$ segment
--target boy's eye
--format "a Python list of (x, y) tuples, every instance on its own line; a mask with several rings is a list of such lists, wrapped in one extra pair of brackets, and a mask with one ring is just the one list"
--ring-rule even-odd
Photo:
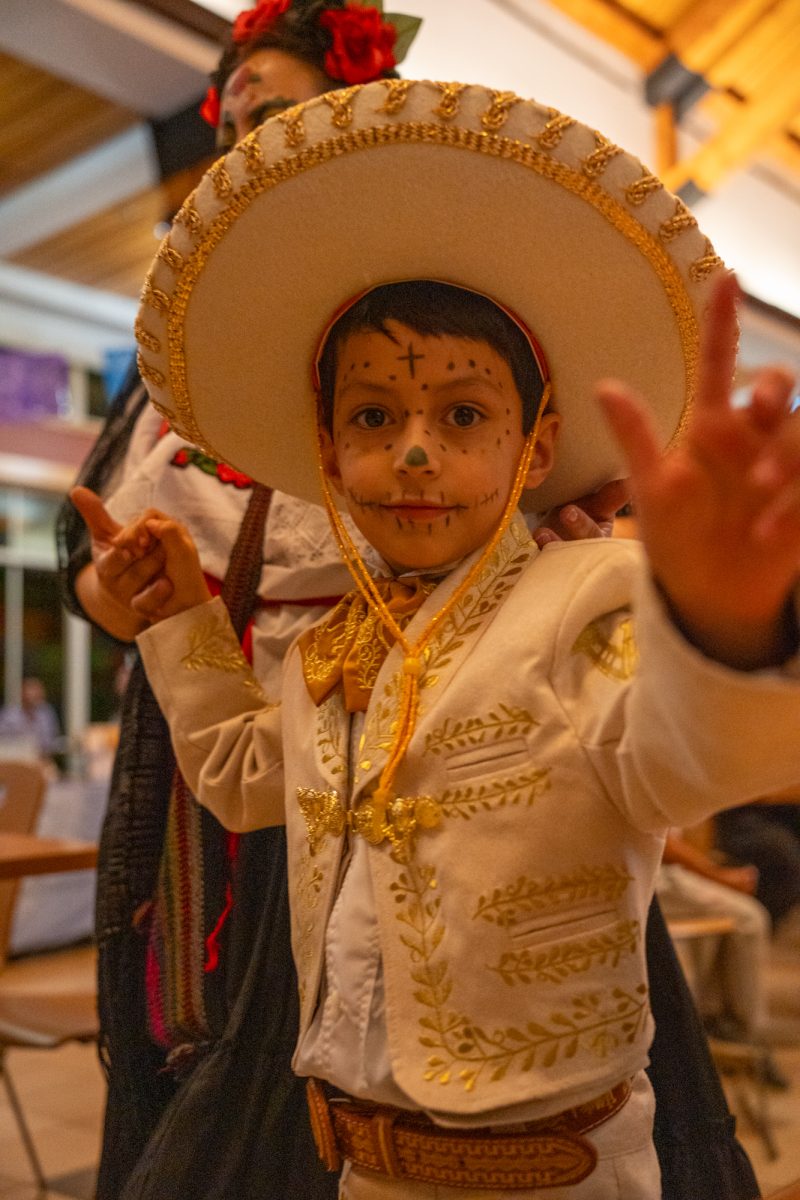
[(382, 409), (375, 407), (369, 407), (361, 410), (355, 414), (352, 419), (353, 423), (361, 428), (370, 429), (378, 429), (383, 427), (388, 421), (388, 414)]
[(483, 415), (479, 410), (470, 405), (462, 404), (453, 408), (449, 414), (449, 418), (453, 424), (461, 428), (468, 428), (476, 424), (482, 419)]

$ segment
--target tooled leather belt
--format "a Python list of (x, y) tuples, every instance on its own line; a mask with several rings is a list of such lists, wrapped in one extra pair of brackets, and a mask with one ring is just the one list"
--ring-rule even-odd
[(309, 1079), (307, 1093), (312, 1129), (320, 1157), (327, 1169), (339, 1171), (345, 1159), (383, 1175), (458, 1188), (519, 1190), (563, 1186), (580, 1182), (593, 1172), (598, 1158), (594, 1146), (583, 1136), (622, 1109), (631, 1094), (630, 1081), (624, 1081), (595, 1099), (540, 1120), (507, 1126), (455, 1129), (437, 1126), (424, 1114), (354, 1099), (335, 1092), (316, 1079)]

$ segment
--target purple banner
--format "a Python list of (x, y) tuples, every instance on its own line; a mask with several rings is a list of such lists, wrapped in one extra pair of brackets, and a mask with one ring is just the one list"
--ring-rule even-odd
[(69, 373), (67, 359), (57, 355), (41, 354), (0, 348), (0, 423), (18, 423), (32, 421), (42, 417), (57, 415), (65, 410), (68, 394), (68, 381)]

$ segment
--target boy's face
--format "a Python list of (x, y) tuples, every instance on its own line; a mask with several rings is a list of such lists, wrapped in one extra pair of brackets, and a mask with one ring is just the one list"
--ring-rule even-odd
[[(524, 445), (521, 402), (508, 362), (486, 343), (448, 336), (425, 337), (392, 320), (386, 323), (391, 334), (361, 331), (351, 335), (339, 349), (334, 398), (333, 438), (323, 433), (325, 468), (361, 533), (394, 569), (437, 569), (458, 561), (487, 542), (500, 521)], [(558, 417), (545, 416), (528, 486), (538, 486), (549, 472)]]

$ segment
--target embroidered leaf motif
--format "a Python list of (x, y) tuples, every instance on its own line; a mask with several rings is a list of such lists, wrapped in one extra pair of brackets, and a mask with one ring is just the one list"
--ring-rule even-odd
[(440, 906), (434, 868), (409, 863), (390, 888), (399, 906), (396, 917), (414, 932), (401, 937), (415, 961), (414, 981), (426, 984), (415, 993), (415, 998), (424, 1010), (419, 1016), (420, 1044), (435, 1053), (428, 1054), (423, 1079), (445, 1085), (456, 1082), (470, 1092), (480, 1083), (501, 1080), (510, 1069), (524, 1073), (536, 1067), (552, 1067), (562, 1058), (573, 1058), (581, 1049), (602, 1058), (612, 1054), (622, 1042), (633, 1042), (647, 1016), (647, 988), (643, 983), (630, 992), (617, 987), (610, 992), (590, 992), (573, 997), (568, 1012), (553, 1011), (547, 1021), (529, 1021), (521, 1028), (509, 1027), (490, 1030), (472, 1023), (463, 1015), (447, 1007), (450, 990), (448, 959), (434, 961), (433, 933), (441, 927)]
[(424, 751), (439, 755), (443, 750), (464, 749), (529, 732), (538, 723), (528, 710), (500, 703), (484, 717), (471, 717), (458, 720), (449, 717), (443, 725), (427, 735)]
[(635, 952), (639, 935), (639, 921), (622, 921), (617, 924), (612, 932), (595, 935), (582, 940), (556, 944), (540, 951), (529, 949), (504, 952), (496, 966), (489, 965), (489, 969), (498, 973), (505, 984), (557, 983), (569, 976), (585, 972), (595, 965), (617, 965), (621, 956)]
[(481, 896), (473, 916), (501, 926), (511, 928), (530, 916), (567, 909), (583, 902), (604, 901), (616, 901), (623, 895), (632, 877), (617, 866), (608, 864), (595, 867), (583, 866), (563, 876), (532, 879), (522, 875), (515, 883), (494, 890), (486, 896)]
[(550, 788), (550, 768), (529, 770), (513, 776), (446, 790), (439, 801), (445, 816), (460, 817), (467, 820), (480, 810), (489, 811), (509, 805), (530, 805)]
[(252, 672), (239, 643), (227, 622), (221, 615), (215, 614), (189, 633), (189, 650), (180, 660), (187, 670), (217, 670), (230, 674), (242, 674), (246, 676), (242, 681), (244, 686), (252, 690), (267, 710), (277, 709), (280, 705), (268, 701)]

